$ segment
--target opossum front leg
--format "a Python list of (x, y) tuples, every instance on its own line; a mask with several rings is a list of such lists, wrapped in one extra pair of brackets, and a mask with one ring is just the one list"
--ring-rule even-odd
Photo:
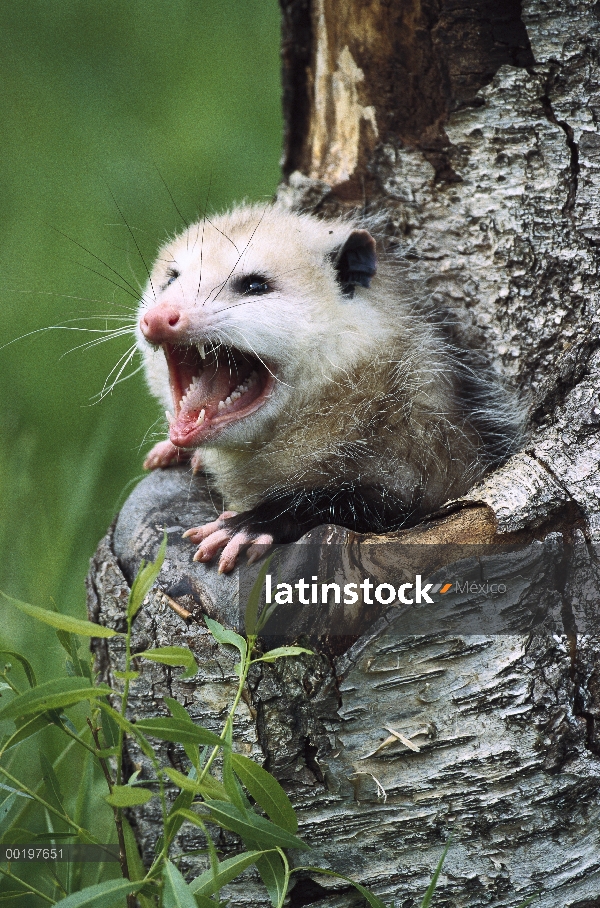
[(169, 439), (156, 444), (147, 455), (142, 466), (147, 470), (164, 469), (175, 464), (184, 463), (191, 459), (193, 472), (196, 473), (202, 468), (201, 458), (197, 450), (192, 454), (188, 451), (175, 447)]
[(194, 557), (195, 561), (208, 562), (223, 548), (219, 564), (219, 573), (226, 573), (232, 570), (241, 551), (248, 548), (248, 560), (252, 562), (261, 557), (271, 545), (291, 543), (299, 539), (304, 533), (321, 524), (337, 524), (362, 533), (373, 532), (386, 532), (415, 522), (415, 511), (407, 508), (405, 502), (383, 487), (373, 485), (364, 486), (357, 482), (347, 482), (338, 487), (290, 492), (276, 491), (251, 510), (242, 513), (224, 512), (216, 521), (188, 530), (184, 535), (200, 545)]
[(252, 512), (240, 515), (235, 512), (227, 511), (222, 513), (218, 519), (205, 525), (193, 528), (184, 533), (184, 538), (189, 538), (193, 543), (200, 544), (193, 560), (199, 562), (210, 562), (219, 551), (223, 549), (219, 562), (219, 573), (228, 573), (235, 567), (238, 557), (243, 550), (247, 549), (248, 562), (252, 563), (262, 557), (274, 543), (274, 537), (271, 533), (258, 532), (242, 523), (239, 518), (249, 518)]

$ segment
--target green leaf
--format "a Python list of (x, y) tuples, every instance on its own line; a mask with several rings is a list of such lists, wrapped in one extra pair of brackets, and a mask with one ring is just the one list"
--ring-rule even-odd
[(441, 870), (452, 840), (450, 836), (450, 838), (444, 849), (425, 894), (420, 908), (429, 908), (438, 880)]
[[(137, 844), (131, 827), (125, 816), (121, 817), (127, 862), (131, 881), (142, 881), (146, 875), (146, 869), (142, 861)], [(155, 902), (138, 891), (137, 898), (142, 908), (155, 908)]]
[(190, 792), (195, 795), (200, 795), (206, 800), (228, 800), (228, 795), (226, 790), (221, 782), (209, 773), (204, 778), (201, 783), (194, 779), (170, 767), (164, 767), (164, 771), (174, 784), (182, 790)]
[(286, 876), (285, 867), (279, 854), (275, 851), (266, 854), (257, 861), (257, 868), (274, 907), (282, 903), (286, 887)]
[(227, 721), (225, 729), (225, 746), (223, 750), (222, 781), (227, 793), (225, 800), (231, 801), (237, 808), (243, 812), (252, 808), (244, 794), (238, 781), (233, 772), (231, 757), (232, 757), (232, 721)]
[[(69, 674), (85, 677), (92, 681), (93, 679), (90, 656), (89, 651), (86, 655), (86, 659), (81, 657), (79, 651), (79, 642), (76, 635), (67, 632), (56, 628), (56, 635), (61, 645), (69, 657), (66, 662), (66, 669)], [(60, 614), (55, 604), (53, 602), (53, 610), (55, 614)]]
[(264, 585), (266, 576), (273, 558), (272, 553), (263, 563), (255, 581), (249, 594), (245, 614), (245, 628), (247, 636), (252, 636), (258, 634), (258, 610), (260, 602), (261, 593)]
[(25, 657), (18, 653), (10, 650), (0, 649), (0, 652), (11, 657), (19, 662), (23, 668), (30, 686), (35, 687), (37, 683), (34, 671), (29, 661)]
[(315, 655), (314, 652), (305, 648), (297, 646), (282, 646), (269, 651), (259, 658), (252, 661), (273, 662), (282, 657), (293, 657), (305, 653), (311, 655)]
[(238, 649), (241, 655), (242, 663), (245, 657), (247, 646), (245, 639), (241, 636), (232, 630), (224, 628), (220, 623), (204, 615), (205, 622), (213, 637), (220, 643), (226, 645), (231, 645)]
[[(185, 707), (176, 700), (168, 697), (163, 697), (164, 701), (170, 711), (172, 716), (182, 721), (192, 722), (191, 717)], [(199, 774), (200, 771), (200, 760), (198, 746), (193, 744), (184, 744), (184, 749), (188, 758)]]
[(140, 881), (133, 882), (121, 879), (113, 879), (84, 889), (68, 896), (55, 903), (56, 908), (113, 908), (117, 905), (123, 904), (125, 897), (129, 894), (138, 891), (142, 885)]
[(0, 710), (0, 720), (10, 719), (44, 712), (50, 709), (63, 708), (85, 700), (91, 701), (105, 696), (112, 693), (111, 688), (104, 686), (93, 686), (80, 677), (54, 679), (44, 683), (19, 695)]
[[(5, 791), (9, 793), (5, 798), (10, 797), (14, 795), (23, 797), (27, 799), (33, 800), (32, 796), (24, 792), (6, 784), (0, 782), (0, 791)], [(0, 801), (0, 805), (6, 802), (4, 801)]]
[(183, 721), (191, 722), (193, 725), (193, 721), (187, 709), (178, 701), (172, 698), (164, 697), (163, 700), (174, 717)]
[(45, 784), (45, 790), (47, 794), (46, 800), (60, 811), (64, 813), (64, 799), (58, 779), (54, 770), (52, 764), (44, 752), (40, 752), (40, 762), (42, 777)]
[(172, 717), (158, 717), (150, 719), (141, 720), (135, 723), (135, 728), (142, 732), (143, 734), (176, 743), (215, 746), (219, 746), (223, 743), (220, 737), (214, 733), (188, 720), (183, 720)]
[(84, 620), (79, 619), (60, 613), (28, 604), (13, 598), (0, 591), (0, 595), (25, 614), (53, 627), (65, 631), (87, 637), (110, 637), (123, 635), (109, 628)]
[(278, 847), (285, 848), (306, 849), (310, 847), (299, 838), (251, 811), (241, 811), (232, 804), (220, 801), (208, 801), (205, 806), (210, 809), (210, 816), (205, 818), (214, 821), (220, 826), (238, 834), (244, 839), (259, 843), (269, 849)]
[(298, 829), (298, 824), (295, 812), (287, 795), (281, 786), (273, 776), (251, 759), (233, 752), (231, 759), (233, 769), (250, 794), (275, 824), (295, 835)]
[(133, 619), (141, 607), (146, 596), (152, 587), (162, 567), (166, 550), (167, 540), (167, 536), (164, 532), (163, 539), (156, 560), (148, 563), (142, 560), (141, 564), (133, 583), (130, 592), (127, 609), (127, 615), (129, 620)]
[(197, 908), (197, 904), (191, 889), (180, 872), (171, 861), (167, 860), (164, 867), (163, 872), (164, 887), (163, 890), (163, 902), (164, 908)]
[(52, 712), (35, 716), (22, 720), (16, 720), (17, 727), (16, 731), (5, 739), (1, 750), (3, 752), (13, 747), (22, 741), (32, 736), (50, 724), (55, 724)]
[(249, 851), (238, 855), (219, 863), (217, 874), (213, 875), (212, 870), (207, 870), (190, 884), (190, 888), (195, 895), (201, 895), (210, 896), (239, 875), (248, 867), (255, 863), (266, 851)]
[(181, 677), (184, 679), (190, 678), (197, 674), (198, 670), (198, 666), (192, 652), (186, 647), (172, 646), (164, 647), (147, 650), (136, 654), (136, 658), (141, 657), (156, 662), (171, 666), (181, 666), (185, 667), (186, 671)]
[(113, 673), (114, 677), (120, 680), (127, 681), (132, 681), (137, 679), (140, 675), (140, 671), (127, 671), (129, 672), (115, 670)]
[(101, 726), (105, 744), (108, 749), (118, 746), (119, 740), (119, 733), (118, 726), (110, 715), (103, 711), (101, 714)]
[(105, 800), (113, 807), (122, 808), (142, 805), (146, 803), (154, 796), (153, 792), (145, 788), (136, 786), (134, 787), (126, 785), (114, 785), (111, 793), (105, 796)]
[(99, 700), (97, 704), (101, 710), (110, 716), (117, 726), (121, 727), (126, 733), (135, 738), (143, 752), (149, 759), (154, 760), (155, 757), (153, 748), (145, 737), (137, 728), (134, 724), (125, 719), (122, 715), (112, 708), (109, 704)]
[(305, 867), (296, 867), (295, 871), (301, 870), (331, 876), (346, 881), (356, 888), (363, 896), (366, 900), (371, 908), (390, 908), (369, 890), (361, 884), (356, 882), (350, 878), (336, 872), (317, 867), (307, 866)]
[(13, 793), (4, 798), (0, 804), (0, 827), (5, 833), (7, 830), (5, 824), (6, 817), (8, 816), (16, 801), (17, 796), (20, 795), (27, 798), (31, 798), (31, 796), (25, 794), (25, 793), (14, 790)]
[(175, 799), (169, 812), (165, 826), (165, 833), (166, 837), (169, 842), (174, 838), (186, 818), (179, 812), (183, 810), (189, 810), (197, 792), (190, 791), (182, 787), (180, 791)]

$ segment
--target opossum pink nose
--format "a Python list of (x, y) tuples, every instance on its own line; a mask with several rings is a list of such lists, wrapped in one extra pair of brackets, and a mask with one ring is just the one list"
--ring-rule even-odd
[(184, 313), (174, 305), (168, 303), (164, 303), (150, 308), (142, 317), (140, 321), (140, 328), (145, 338), (152, 343), (172, 342), (178, 339), (186, 329), (187, 321)]

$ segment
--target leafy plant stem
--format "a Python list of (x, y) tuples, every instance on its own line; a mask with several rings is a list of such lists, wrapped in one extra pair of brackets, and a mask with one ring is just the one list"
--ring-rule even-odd
[[(230, 709), (221, 734), (221, 740), (225, 743), (229, 729), (232, 723), (235, 712), (242, 696), (249, 669), (252, 663), (251, 655), (256, 645), (256, 635), (249, 635), (247, 639), (247, 648), (243, 662), (240, 666), (240, 679), (237, 692), (232, 705)], [(222, 745), (216, 745), (213, 749), (200, 775), (198, 782), (201, 784), (206, 776)]]
[(47, 810), (65, 822), (75, 830), (77, 834), (91, 844), (100, 844), (96, 838), (91, 835), (88, 831), (81, 827), (66, 814), (61, 812), (48, 802), (5, 769), (4, 767), (0, 766), (0, 772), (20, 790), (35, 800)]
[[(112, 807), (113, 811), (119, 846), (119, 857), (122, 875), (125, 879), (130, 879), (123, 828), (121, 808)], [(105, 758), (98, 756), (99, 763), (104, 774), (110, 794), (113, 788), (113, 781)], [(98, 729), (88, 717), (87, 722), (98, 751), (102, 750), (101, 743), (98, 736)]]
[(5, 682), (11, 689), (14, 693), (19, 694), (21, 693), (17, 686), (10, 680), (9, 676), (6, 670), (0, 673), (0, 678), (3, 678)]
[(278, 903), (277, 908), (283, 908), (283, 905), (288, 892), (290, 878), (291, 874), (288, 860), (283, 850), (278, 847), (277, 850), (283, 862), (285, 871), (285, 876), (284, 885), (282, 890), (282, 894)]
[[(67, 745), (54, 761), (52, 765), (55, 771), (66, 755), (70, 752), (73, 747), (75, 742), (71, 741)], [(20, 810), (13, 821), (13, 825), (18, 825), (22, 820), (24, 815), (29, 808), (31, 802), (27, 801)], [(43, 780), (37, 784), (35, 791), (36, 791), (43, 786)], [(4, 752), (0, 751), (0, 758)]]
[[(121, 716), (125, 721), (130, 685), (132, 623), (136, 613), (132, 602), (133, 588), (127, 610), (127, 632), (125, 636), (125, 677), (121, 705)], [(126, 855), (122, 819), (122, 809), (115, 809), (115, 820), (119, 842), (121, 867), (124, 878), (129, 879), (129, 870)], [(159, 784), (159, 793), (163, 823), (163, 828), (166, 829), (168, 813), (164, 785), (164, 775), (154, 753), (151, 758)], [(123, 726), (119, 726), (116, 785), (122, 785), (123, 752), (125, 735)], [(168, 854), (170, 843), (165, 836), (163, 846), (159, 855), (152, 865), (146, 876), (146, 880), (152, 879), (153, 870), (160, 868), (164, 862), (168, 860)], [(127, 899), (127, 908), (135, 908), (136, 898), (134, 894), (128, 894)], [(165, 540), (157, 560), (158, 570), (164, 556)]]
[[(128, 613), (128, 619), (127, 632), (125, 642), (126, 651), (125, 656), (125, 677), (123, 693), (121, 696), (121, 717), (126, 720), (126, 711), (129, 693), (130, 684), (131, 646), (132, 614)], [(122, 785), (122, 760), (124, 740), (124, 729), (119, 726), (117, 773), (116, 784)]]
[[(79, 736), (73, 733), (62, 721), (60, 725), (62, 731), (69, 737), (74, 741), (78, 743), (87, 750), (94, 756), (96, 756), (96, 752), (95, 749)], [(88, 724), (90, 719), (87, 719)]]
[(30, 884), (25, 882), (10, 871), (10, 869), (4, 869), (0, 868), (0, 873), (19, 883), (22, 886), (30, 893), (38, 896), (50, 904), (55, 904), (54, 898), (53, 899)]

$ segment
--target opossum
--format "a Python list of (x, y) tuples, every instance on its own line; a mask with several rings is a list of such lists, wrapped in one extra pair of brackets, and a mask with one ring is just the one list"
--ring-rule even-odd
[(196, 469), (201, 465), (229, 510), (209, 524), (189, 529), (185, 535), (199, 546), (193, 559), (207, 563), (222, 549), (218, 570), (230, 572), (244, 548), (252, 562), (274, 543), (290, 543), (318, 524), (333, 523), (361, 533), (381, 533), (412, 525), (464, 491), (518, 448), (523, 420), (520, 409), (480, 357), (461, 349), (411, 274), (411, 270), (397, 253), (379, 256), (376, 229), (359, 218), (324, 219), (271, 205), (239, 207), (214, 219), (205, 218), (162, 247), (141, 300), (137, 332), (150, 389), (168, 409), (169, 440), (156, 445), (144, 463), (147, 468), (164, 467), (190, 456)]

